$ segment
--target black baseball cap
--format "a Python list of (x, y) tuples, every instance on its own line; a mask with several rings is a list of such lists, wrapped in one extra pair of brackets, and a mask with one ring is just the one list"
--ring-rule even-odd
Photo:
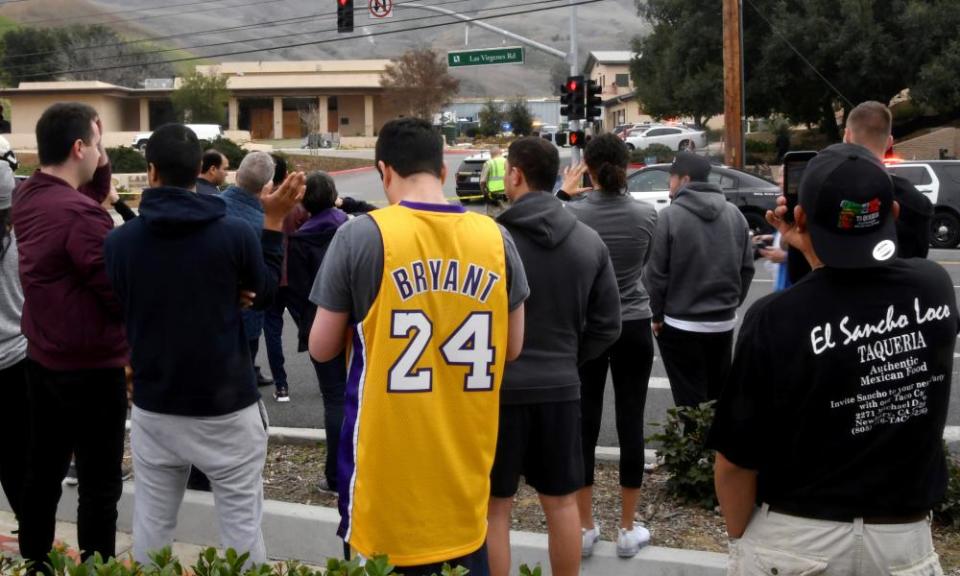
[(680, 176), (689, 176), (692, 181), (706, 182), (712, 168), (710, 162), (705, 158), (690, 152), (682, 151), (677, 153), (673, 162), (670, 168), (670, 174), (674, 174)]
[(799, 186), (799, 202), (807, 216), (807, 224), (816, 254), (826, 266), (837, 268), (864, 268), (885, 265), (893, 261), (897, 254), (895, 219), (892, 210), (894, 199), (893, 183), (880, 160), (867, 149), (857, 144), (835, 144), (823, 150), (808, 163)]

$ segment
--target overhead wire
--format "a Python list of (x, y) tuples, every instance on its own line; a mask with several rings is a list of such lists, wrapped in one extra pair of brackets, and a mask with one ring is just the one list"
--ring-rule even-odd
[[(606, 0), (577, 0), (570, 2), (563, 0), (538, 0), (529, 4), (560, 3), (554, 6), (542, 7), (523, 10), (516, 10), (483, 16), (471, 17), (456, 20), (452, 22), (443, 22), (413, 27), (372, 32), (362, 35), (340, 36), (318, 40), (286, 44), (271, 47), (257, 48), (177, 58), (159, 61), (151, 64), (173, 64), (213, 58), (217, 58), (280, 50), (331, 43), (431, 29), (480, 21), (527, 14), (573, 6), (587, 5), (601, 2)], [(61, 70), (48, 73), (39, 73), (20, 76), (23, 80), (33, 77), (107, 71), (142, 66), (142, 62), (90, 68)], [(408, 19), (404, 21), (420, 21), (440, 17), (451, 17), (443, 14)]]
[(852, 108), (854, 105), (846, 96), (799, 51), (773, 22), (766, 17), (754, 3), (752, 0), (746, 0), (747, 2), (760, 17), (783, 42), (829, 87), (834, 92), (849, 106)]
[[(151, 44), (166, 40), (188, 37), (206, 36), (249, 29), (274, 27), (284, 25), (292, 25), (301, 24), (313, 21), (332, 20), (337, 12), (324, 12), (274, 20), (270, 20), (222, 28), (180, 33), (163, 36), (158, 36), (97, 45), (70, 47), (74, 52), (78, 52), (126, 46), (136, 44)], [(56, 54), (60, 53), (60, 50), (48, 50), (17, 54), (7, 55), (6, 59), (19, 59)], [(431, 5), (438, 6), (467, 2), (471, 0), (447, 0)], [(400, 6), (417, 0), (400, 1), (395, 2), (394, 6)], [(173, 50), (190, 50), (191, 46), (172, 49)]]

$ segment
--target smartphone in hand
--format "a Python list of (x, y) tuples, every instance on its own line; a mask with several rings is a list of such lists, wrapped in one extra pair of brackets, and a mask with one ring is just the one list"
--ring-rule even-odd
[(798, 205), (799, 197), (799, 187), (807, 165), (811, 159), (817, 155), (817, 151), (792, 151), (785, 154), (783, 160), (783, 190), (787, 203), (787, 211), (783, 221), (793, 224), (794, 220), (794, 208)]

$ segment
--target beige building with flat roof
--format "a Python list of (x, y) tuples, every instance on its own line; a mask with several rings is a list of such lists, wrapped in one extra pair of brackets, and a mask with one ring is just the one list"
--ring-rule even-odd
[[(379, 82), (389, 60), (346, 60), (342, 61), (236, 62), (197, 66), (199, 73), (226, 75), (229, 94), (225, 129), (233, 138), (269, 139), (300, 138), (311, 132), (328, 133), (348, 145), (368, 145), (373, 141), (382, 125), (399, 114), (385, 96)], [(9, 139), (15, 148), (35, 148), (34, 128), (44, 109), (56, 102), (79, 101), (92, 105), (101, 114), (109, 146), (130, 145), (136, 133), (149, 131), (175, 119), (170, 97), (181, 81), (178, 77), (172, 82), (147, 82), (147, 88), (128, 88), (95, 81), (23, 82), (16, 88), (0, 89), (0, 97), (10, 100), (12, 133)]]
[(590, 53), (584, 68), (585, 77), (596, 81), (602, 88), (601, 96), (604, 113), (602, 120), (602, 128), (608, 132), (619, 125), (639, 123), (653, 120), (650, 116), (645, 114), (636, 95), (636, 88), (630, 75), (630, 63), (638, 55), (630, 51), (594, 51)]

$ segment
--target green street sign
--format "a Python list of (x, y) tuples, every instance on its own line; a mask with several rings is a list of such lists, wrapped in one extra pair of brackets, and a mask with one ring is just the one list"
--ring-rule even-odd
[(502, 48), (450, 52), (448, 52), (448, 66), (453, 67), (473, 66), (482, 65), (513, 64), (522, 64), (524, 61), (524, 47), (508, 47)]

